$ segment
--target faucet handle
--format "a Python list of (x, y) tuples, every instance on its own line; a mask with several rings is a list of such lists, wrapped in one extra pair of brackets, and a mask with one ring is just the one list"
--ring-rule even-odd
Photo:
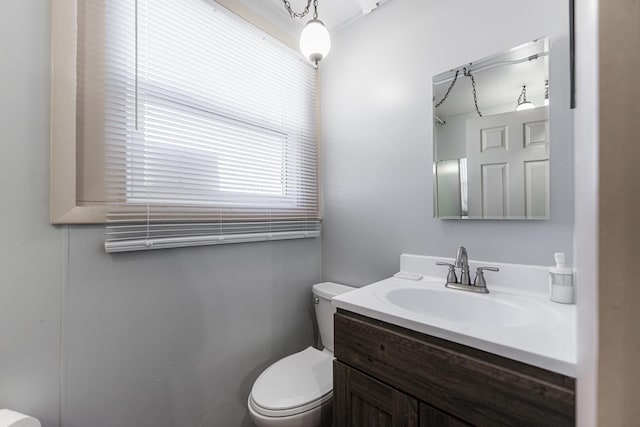
[(477, 269), (476, 276), (474, 280), (474, 286), (481, 287), (485, 287), (486, 289), (486, 280), (485, 280), (483, 272), (485, 271), (489, 271), (498, 272), (500, 268), (494, 267), (478, 267)]
[(450, 283), (457, 283), (457, 277), (455, 271), (455, 266), (456, 265), (445, 262), (436, 262), (436, 265), (444, 266), (448, 266), (449, 268), (448, 274), (447, 277), (447, 282)]

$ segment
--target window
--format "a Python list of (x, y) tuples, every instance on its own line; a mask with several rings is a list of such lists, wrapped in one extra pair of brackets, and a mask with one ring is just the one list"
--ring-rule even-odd
[(79, 116), (79, 127), (101, 129), (105, 142), (105, 193), (107, 200), (107, 251), (122, 251), (154, 248), (317, 236), (319, 231), (315, 129), (316, 102), (315, 71), (299, 54), (209, 0), (79, 0), (78, 76), (79, 82), (78, 103), (87, 113)]

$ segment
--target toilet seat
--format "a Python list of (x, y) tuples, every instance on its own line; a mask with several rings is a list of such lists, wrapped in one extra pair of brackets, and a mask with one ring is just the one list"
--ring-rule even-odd
[(320, 351), (310, 346), (307, 349), (284, 358), (276, 362), (264, 371), (254, 383), (249, 399), (249, 403), (256, 412), (266, 417), (281, 417), (299, 414), (313, 409), (331, 400), (332, 396), (332, 375), (333, 354)]

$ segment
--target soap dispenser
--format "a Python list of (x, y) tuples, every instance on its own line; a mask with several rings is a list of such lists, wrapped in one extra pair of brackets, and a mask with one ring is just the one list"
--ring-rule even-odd
[(551, 301), (559, 303), (570, 304), (574, 304), (573, 270), (565, 265), (565, 253), (559, 252), (554, 254), (556, 265), (549, 268), (550, 296)]

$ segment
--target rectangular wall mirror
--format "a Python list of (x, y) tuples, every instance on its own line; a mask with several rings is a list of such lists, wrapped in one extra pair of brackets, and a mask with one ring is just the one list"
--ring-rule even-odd
[(549, 41), (545, 37), (439, 74), (433, 77), (434, 112), (434, 217), (446, 219), (550, 219), (549, 146)]

